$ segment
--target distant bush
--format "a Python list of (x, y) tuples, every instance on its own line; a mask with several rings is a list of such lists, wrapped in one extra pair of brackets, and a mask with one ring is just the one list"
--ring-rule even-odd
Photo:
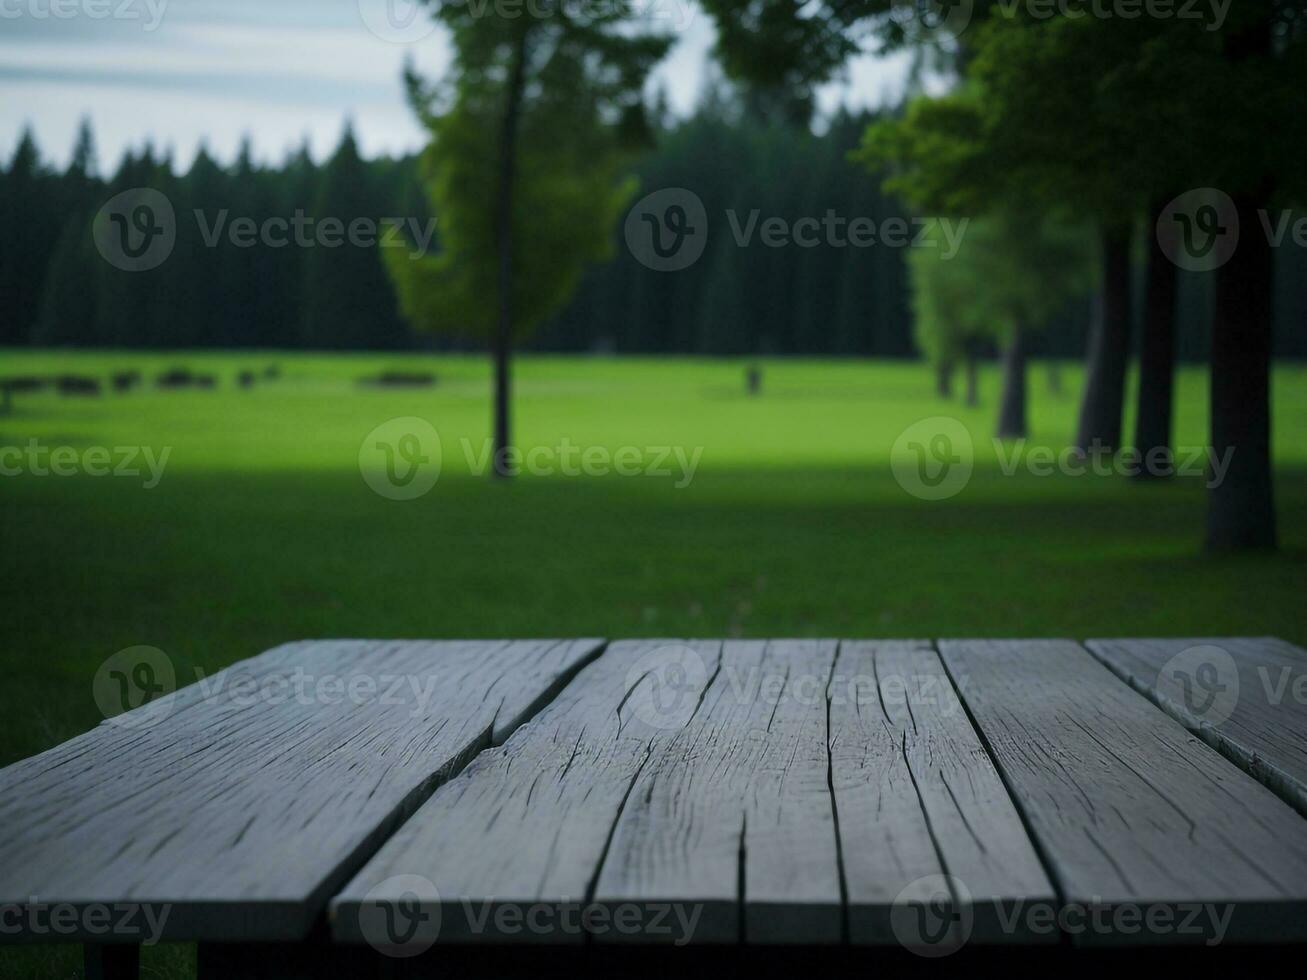
[(101, 383), (97, 378), (73, 375), (62, 375), (57, 380), (57, 386), (60, 393), (66, 395), (80, 395), (97, 396), (101, 394)]
[(425, 372), (406, 372), (393, 371), (383, 373), (375, 377), (361, 379), (361, 384), (366, 386), (390, 388), (428, 388), (436, 385), (436, 377), (433, 373)]
[(52, 379), (36, 376), (15, 376), (7, 378), (0, 379), (0, 389), (13, 393), (29, 393), (46, 389), (52, 385)]
[(112, 376), (112, 384), (115, 391), (120, 392), (125, 392), (134, 388), (140, 384), (142, 379), (141, 372), (136, 370), (116, 371)]
[(211, 389), (215, 387), (217, 381), (213, 375), (206, 375), (196, 374), (184, 368), (174, 368), (160, 375), (156, 380), (156, 386), (163, 389), (181, 389), (191, 387), (205, 389)]

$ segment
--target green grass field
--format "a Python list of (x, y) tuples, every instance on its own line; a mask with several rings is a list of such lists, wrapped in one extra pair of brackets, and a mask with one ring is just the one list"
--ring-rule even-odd
[[(218, 390), (74, 397), (23, 395), (0, 421), (0, 446), (172, 447), (161, 480), (150, 490), (137, 477), (7, 475), (0, 478), (6, 628), (0, 764), (40, 751), (99, 722), (91, 685), (97, 666), (113, 652), (139, 643), (162, 648), (186, 680), (288, 640), (310, 637), (466, 637), (692, 635), (1031, 636), (1276, 634), (1307, 642), (1307, 368), (1281, 367), (1275, 382), (1281, 555), (1218, 560), (1199, 556), (1206, 497), (1201, 477), (1144, 485), (1121, 477), (1004, 475), (991, 441), (998, 377), (987, 371), (979, 410), (937, 399), (924, 365), (778, 360), (767, 364), (762, 396), (746, 396), (741, 362), (699, 360), (522, 358), (517, 365), (516, 420), (520, 445), (703, 450), (690, 485), (675, 477), (528, 475), (503, 485), (469, 472), (462, 439), (479, 455), (489, 430), (488, 368), (483, 358), (356, 356), (42, 353), (6, 352), (4, 374), (157, 372), (178, 364), (219, 375)], [(969, 485), (953, 499), (928, 503), (905, 492), (890, 471), (891, 447), (907, 425), (939, 414), (959, 418), (976, 440), (976, 470)], [(444, 469), (431, 493), (411, 502), (388, 500), (366, 486), (357, 463), (363, 438), (381, 423), (402, 416), (423, 416), (440, 432)], [(1050, 394), (1042, 366), (1033, 366), (1032, 443), (1062, 449), (1074, 429), (1080, 374), (1068, 366), (1062, 395)], [(1206, 433), (1205, 373), (1192, 368), (1180, 378), (1177, 444), (1201, 447)], [(372, 391), (356, 380), (389, 368), (432, 368), (440, 384), (430, 391)], [(279, 363), (283, 378), (241, 392), (234, 373)], [(184, 975), (187, 952), (156, 950), (148, 960), (169, 975)], [(38, 955), (51, 976), (68, 976), (73, 960), (65, 951)]]

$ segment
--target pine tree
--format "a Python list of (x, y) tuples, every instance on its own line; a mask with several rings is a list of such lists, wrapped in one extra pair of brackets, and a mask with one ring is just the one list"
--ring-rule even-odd
[[(391, 349), (401, 346), (405, 331), (388, 285), (378, 240), (371, 247), (349, 242), (350, 224), (360, 218), (375, 225), (384, 214), (371, 189), (367, 167), (360, 156), (352, 128), (347, 125), (334, 155), (324, 169), (312, 214), (315, 221), (314, 245), (307, 250), (301, 330), (305, 346), (322, 349)], [(332, 235), (343, 244), (332, 246), (322, 244), (325, 235), (330, 242)]]
[(43, 277), (60, 230), (57, 220), (46, 210), (54, 184), (52, 176), (40, 157), (30, 126), (24, 130), (0, 186), (0, 294), (0, 345), (27, 343), (37, 318)]

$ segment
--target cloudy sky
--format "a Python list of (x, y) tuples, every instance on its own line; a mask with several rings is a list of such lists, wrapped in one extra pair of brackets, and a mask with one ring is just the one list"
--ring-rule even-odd
[[(0, 153), (7, 160), (25, 123), (32, 125), (46, 157), (65, 162), (80, 118), (89, 116), (94, 126), (102, 169), (113, 169), (125, 148), (149, 141), (172, 149), (179, 164), (188, 165), (201, 141), (219, 158), (230, 159), (244, 134), (249, 134), (260, 159), (277, 160), (307, 137), (316, 155), (330, 152), (348, 116), (366, 153), (401, 152), (420, 146), (422, 137), (403, 100), (399, 74), (406, 55), (431, 74), (448, 65), (448, 42), (410, 0), (0, 0)], [(702, 87), (713, 33), (710, 21), (687, 0), (637, 0), (679, 38), (653, 84), (665, 85), (675, 108), (688, 111)], [(875, 104), (895, 95), (902, 87), (903, 62), (867, 57), (852, 65), (849, 79), (823, 92), (823, 106)]]

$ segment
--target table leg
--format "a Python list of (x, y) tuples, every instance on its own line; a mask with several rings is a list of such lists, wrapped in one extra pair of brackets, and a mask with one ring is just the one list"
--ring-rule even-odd
[(319, 942), (285, 943), (200, 943), (197, 950), (197, 980), (328, 980), (341, 977), (367, 979), (374, 975), (377, 967), (371, 950), (337, 946)]
[(138, 980), (139, 974), (140, 946), (135, 944), (109, 944), (87, 943), (83, 945), (84, 959), (84, 969), (86, 980)]

